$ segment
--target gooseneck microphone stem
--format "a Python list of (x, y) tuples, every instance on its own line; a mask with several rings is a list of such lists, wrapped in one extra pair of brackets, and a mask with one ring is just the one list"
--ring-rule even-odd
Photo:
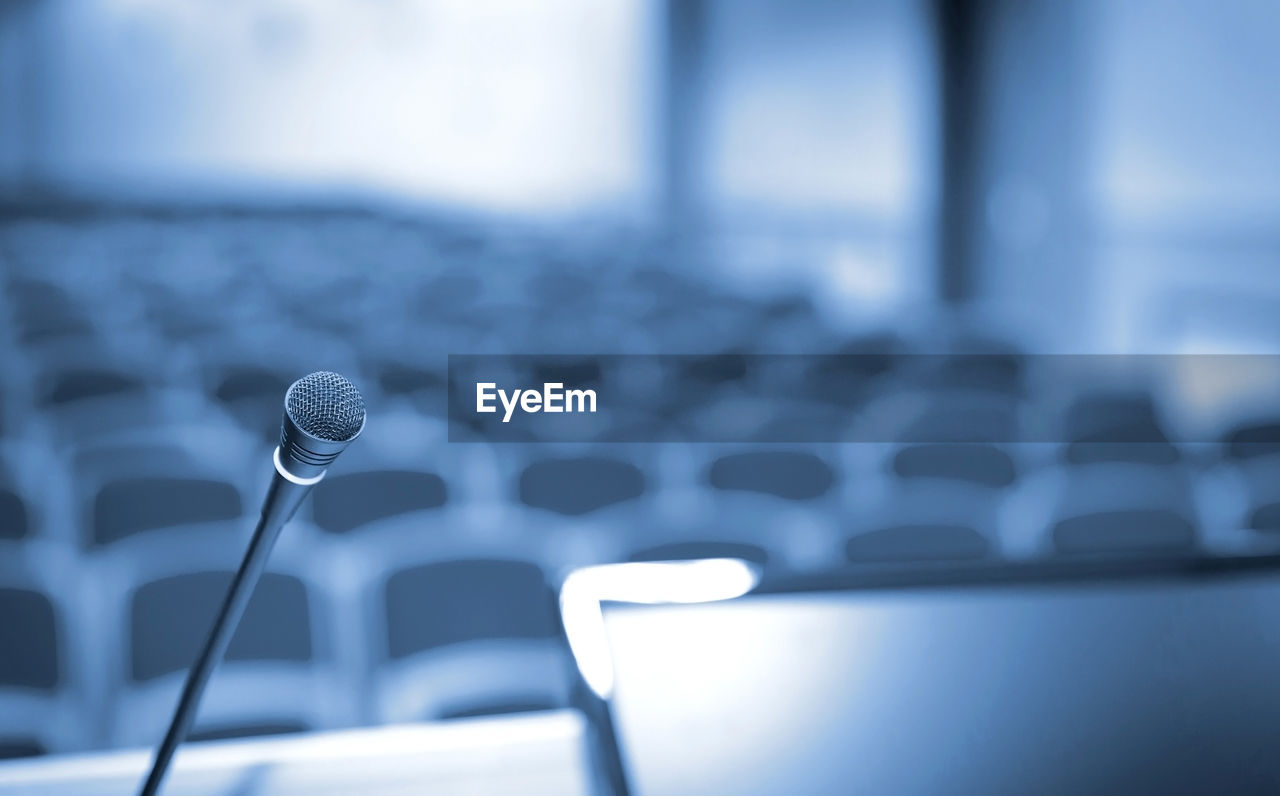
[(165, 736), (157, 752), (148, 775), (140, 792), (141, 796), (156, 796), (174, 754), (187, 735), (196, 717), (203, 692), (214, 669), (223, 657), (268, 560), (271, 551), (280, 532), (311, 488), (323, 475), (304, 479), (291, 476), (280, 466), (278, 449), (276, 455), (276, 472), (264, 504), (262, 513), (239, 568), (234, 577), (203, 649), (188, 674), (179, 702)]
[(188, 674), (175, 712), (140, 792), (141, 796), (156, 796), (177, 749), (196, 720), (201, 698), (210, 676), (225, 654), (280, 533), (314, 485), (322, 479), (329, 465), (363, 431), (366, 413), (364, 400), (356, 386), (340, 374), (320, 370), (294, 382), (285, 394), (280, 443), (273, 453), (274, 473), (259, 520), (239, 568), (234, 577), (203, 648)]

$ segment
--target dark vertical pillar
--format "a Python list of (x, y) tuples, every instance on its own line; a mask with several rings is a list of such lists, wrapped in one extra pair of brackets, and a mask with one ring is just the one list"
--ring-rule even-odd
[(658, 187), (659, 216), (669, 231), (677, 235), (695, 225), (701, 209), (700, 193), (703, 159), (702, 147), (705, 112), (706, 58), (706, 31), (709, 0), (664, 0), (662, 12), (661, 31), (660, 100), (658, 140)]
[(932, 0), (939, 92), (939, 193), (936, 262), (939, 296), (946, 303), (961, 303), (974, 296), (978, 276), (979, 236), (983, 227), (984, 183), (982, 171), (984, 166), (983, 146), (987, 92), (985, 88), (985, 26), (989, 21), (990, 8), (984, 0)]
[(1091, 4), (997, 0), (933, 0), (936, 11), (940, 100), (940, 169), (937, 266), (940, 299), (953, 304), (976, 303), (1011, 314), (1025, 333), (1050, 346), (1086, 339), (1092, 332), (1089, 316), (1098, 299), (1090, 285), (1095, 268), (1093, 225), (1090, 219), (1088, 184), (1091, 167), (1089, 135), (1095, 112), (1088, 93), (1093, 43), (1088, 35)]
[(40, 186), (48, 156), (50, 129), (49, 111), (52, 100), (48, 97), (53, 38), (49, 34), (53, 9), (37, 0), (0, 0), (0, 60), (0, 69), (9, 70), (0, 95), (0, 160), (4, 161), (0, 181), (20, 195), (28, 195)]

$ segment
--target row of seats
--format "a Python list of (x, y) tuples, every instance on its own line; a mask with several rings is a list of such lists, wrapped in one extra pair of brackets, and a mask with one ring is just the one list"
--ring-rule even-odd
[[(228, 325), (243, 327), (279, 320), (296, 327), (375, 342), (384, 327), (439, 333), (444, 339), (425, 338), (422, 343), (443, 353), (472, 334), (502, 331), (514, 336), (540, 326), (531, 310), (582, 303), (584, 296), (602, 300), (612, 314), (626, 307), (637, 323), (661, 304), (676, 299), (701, 300), (697, 281), (663, 272), (657, 279), (625, 261), (646, 258), (625, 240), (606, 245), (569, 247), (537, 234), (441, 247), (438, 230), (421, 228), (399, 235), (401, 242), (377, 241), (377, 252), (338, 245), (297, 247), (299, 234), (322, 240), (311, 231), (326, 224), (314, 218), (253, 225), (214, 221), (200, 234), (201, 218), (193, 217), (166, 224), (129, 225), (117, 218), (59, 223), (28, 221), (8, 224), (0, 250), (10, 267), (7, 287), (16, 342), (37, 356), (59, 341), (84, 341), (124, 334), (132, 344), (152, 333), (171, 350), (212, 342), (223, 345)], [(752, 302), (737, 300), (733, 310), (744, 319), (751, 317)], [(109, 304), (96, 300), (106, 290), (113, 297)], [(731, 302), (729, 295), (715, 295), (719, 303)], [(374, 314), (383, 322), (375, 327), (368, 323)], [(496, 271), (503, 279), (485, 278)]]
[[(654, 439), (731, 440), (773, 442), (878, 441), (1044, 441), (1151, 444), (1147, 454), (1175, 455), (1175, 444), (1218, 442), (1238, 447), (1254, 434), (1253, 445), (1280, 445), (1280, 428), (1273, 411), (1222, 417), (1215, 432), (1181, 428), (1162, 412), (1160, 396), (1146, 390), (1112, 391), (1086, 386), (1069, 402), (1055, 390), (1036, 395), (1007, 391), (1005, 384), (931, 381), (931, 373), (858, 374), (863, 363), (836, 357), (769, 358), (751, 365), (762, 372), (724, 372), (735, 360), (721, 354), (699, 362), (692, 358), (665, 365), (680, 372), (665, 374), (624, 373), (597, 417), (562, 420), (546, 415), (521, 438), (500, 436), (500, 432), (521, 430), (520, 424), (508, 426), (497, 417), (472, 439), (535, 441), (646, 441)], [(39, 438), (44, 431), (56, 442), (81, 444), (111, 434), (178, 423), (228, 423), (260, 440), (273, 440), (281, 396), (297, 376), (321, 364), (354, 376), (374, 412), (407, 409), (432, 422), (470, 423), (471, 395), (454, 395), (441, 359), (434, 367), (395, 359), (299, 354), (311, 350), (303, 345), (285, 355), (255, 357), (199, 355), (194, 373), (146, 374), (139, 365), (112, 365), (108, 354), (77, 352), (82, 362), (36, 370), (29, 399), (22, 400), (22, 390), (8, 390), (0, 415), (7, 415), (0, 438)], [(601, 383), (600, 365), (577, 364), (558, 369), (546, 364), (522, 382), (560, 381), (594, 389)], [(938, 367), (984, 367), (987, 358), (929, 356)], [(624, 361), (615, 370), (633, 367)]]
[[(396, 464), (335, 471), (319, 488), (301, 516), (324, 534), (355, 535), (390, 518), (449, 508), (506, 507), (535, 521), (539, 511), (565, 518), (587, 517), (617, 507), (625, 515), (613, 533), (621, 544), (649, 519), (706, 518), (735, 523), (748, 504), (734, 501), (734, 495), (755, 496), (793, 512), (806, 511), (838, 528), (882, 505), (885, 512), (919, 511), (921, 504), (941, 503), (941, 514), (975, 510), (979, 500), (991, 513), (1029, 493), (1056, 498), (1061, 514), (1083, 514), (1119, 502), (1154, 508), (1179, 507), (1190, 517), (1204, 516), (1208, 525), (1274, 530), (1274, 507), (1280, 495), (1269, 480), (1280, 457), (1251, 456), (1203, 472), (1146, 445), (1096, 451), (1074, 444), (1059, 451), (1066, 464), (1021, 473), (1016, 455), (995, 445), (926, 443), (889, 448), (848, 446), (812, 450), (791, 446), (715, 451), (692, 446), (647, 449), (642, 456), (607, 450), (571, 455), (537, 453), (519, 446), (488, 453), (487, 467), (440, 472)], [(58, 508), (32, 501), (12, 482), (0, 487), (0, 539), (44, 539), (95, 550), (173, 529), (245, 522), (255, 507), (261, 486), (246, 477), (262, 473), (266, 449), (232, 478), (173, 448), (107, 449), (97, 469), (85, 464), (71, 486), (69, 504)], [(469, 496), (467, 479), (482, 470), (494, 487)], [(1232, 484), (1234, 492), (1196, 490), (1199, 482)], [(997, 535), (996, 517), (990, 514), (977, 524), (991, 536)], [(685, 471), (665, 467), (665, 462), (682, 457)], [(751, 512), (770, 512), (768, 506), (752, 506)], [(63, 525), (41, 517), (59, 517)]]
[[(333, 727), (375, 721), (443, 718), (509, 709), (515, 700), (545, 708), (566, 703), (570, 671), (560, 643), (552, 590), (538, 566), (510, 559), (427, 562), (391, 573), (377, 590), (376, 609), (363, 628), (344, 633), (333, 626), (367, 608), (360, 600), (339, 600), (314, 582), (295, 574), (268, 571), (262, 578), (212, 687), (210, 705), (197, 729), (204, 737), (252, 734), (268, 729)], [(0, 658), (0, 733), (12, 754), (31, 749), (148, 744), (159, 734), (178, 689), (229, 582), (231, 571), (201, 571), (170, 575), (138, 586), (116, 607), (108, 594), (98, 595), (100, 618), (122, 628), (118, 641), (97, 630), (100, 646), (115, 653), (77, 659), (86, 642), (67, 631), (85, 623), (74, 598), (33, 588), (0, 587), (0, 640), (8, 654)], [(490, 682), (422, 685), (457, 658), (497, 657), (509, 668)], [(363, 637), (361, 630), (379, 628), (378, 638)], [(386, 677), (400, 684), (394, 688), (377, 685)], [(375, 651), (370, 662), (361, 662), (366, 647)], [(465, 681), (465, 671), (446, 675)], [(100, 722), (85, 721), (98, 711)]]
[[(555, 586), (573, 567), (602, 562), (732, 555), (778, 570), (897, 566), (1027, 557), (1124, 555), (1194, 549), (1267, 550), (1280, 527), (1280, 421), (1241, 417), (1206, 444), (1182, 445), (1157, 391), (1105, 392), (1083, 383), (1062, 396), (1031, 378), (1036, 363), (979, 326), (974, 334), (834, 329), (803, 293), (756, 297), (735, 291), (653, 240), (620, 229), (566, 234), (372, 213), (112, 212), (98, 211), (0, 220), (0, 604), (0, 756), (155, 742), (243, 545), (265, 483), (284, 390), (300, 374), (323, 367), (353, 375), (366, 394), (372, 415), (364, 437), (343, 456), (284, 535), (207, 701), (196, 736), (216, 737), (530, 709), (565, 704), (571, 682), (554, 603)], [(573, 440), (496, 443), (448, 417), (447, 353), (689, 353), (664, 401), (649, 390)], [(615, 437), (658, 439), (672, 426), (735, 438), (745, 430), (790, 444), (607, 443)], [(569, 370), (547, 364), (529, 378), (603, 384), (621, 375), (619, 361), (602, 356)], [(1006, 444), (1027, 405), (1052, 408), (1052, 428), (1024, 444)], [(919, 356), (919, 352), (974, 350), (998, 354), (978, 360)], [(921, 392), (946, 411), (904, 414)], [(751, 357), (755, 351), (838, 356)]]
[[(325, 565), (310, 573), (272, 571), (264, 577), (226, 658), (231, 681), (242, 671), (243, 683), (225, 686), (240, 697), (213, 700), (227, 709), (205, 723), (208, 736), (417, 718), (438, 718), (563, 704), (569, 681), (554, 610), (552, 581), (543, 565), (515, 559), (493, 558), (431, 561), (386, 571), (371, 589), (336, 589)], [(80, 710), (96, 701), (108, 715), (105, 738), (89, 732), (73, 738), (80, 743), (146, 744), (161, 727), (169, 705), (230, 578), (230, 570), (193, 569), (128, 586), (121, 605), (113, 607), (109, 588), (91, 597), (100, 604), (95, 620), (105, 622), (92, 637), (117, 636), (123, 640), (117, 662), (97, 655), (72, 667), (66, 650), (85, 650), (87, 640), (66, 641), (86, 617), (76, 618), (77, 601), (51, 588), (0, 586), (0, 649), (19, 652), (0, 657), (0, 699), (9, 729), (41, 727), (60, 704)], [(1053, 527), (1053, 543), (1062, 554), (1189, 548), (1195, 542), (1192, 521), (1174, 512), (1133, 509), (1065, 519)], [(901, 525), (852, 536), (843, 550), (850, 561), (975, 560), (992, 556), (990, 540), (953, 521)], [(633, 561), (732, 554), (769, 566), (772, 553), (763, 546), (725, 539), (668, 543), (631, 553)], [(66, 742), (53, 737), (10, 741), (11, 754)], [(120, 674), (117, 682), (87, 684), (98, 673), (85, 671), (85, 662)], [(475, 657), (498, 669), (478, 684), (472, 677)], [(265, 679), (276, 684), (277, 699), (254, 698)], [(361, 694), (372, 690), (371, 699), (345, 704), (333, 694)], [(80, 574), (92, 584), (100, 569), (88, 564)], [(131, 582), (131, 578), (102, 577), (107, 583)]]

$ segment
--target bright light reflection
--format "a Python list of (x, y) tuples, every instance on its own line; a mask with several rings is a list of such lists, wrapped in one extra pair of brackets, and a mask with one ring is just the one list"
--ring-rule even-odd
[(561, 588), (560, 603), (563, 623), (573, 656), (586, 683), (600, 698), (608, 698), (614, 688), (614, 676), (601, 605), (605, 601), (645, 604), (685, 604), (713, 602), (734, 599), (750, 592), (759, 583), (760, 573), (755, 566), (743, 560), (728, 558), (688, 561), (619, 563), (585, 568), (571, 573)]

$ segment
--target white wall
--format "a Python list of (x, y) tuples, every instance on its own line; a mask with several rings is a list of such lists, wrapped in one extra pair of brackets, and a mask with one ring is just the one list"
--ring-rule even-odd
[(709, 99), (705, 176), (709, 198), (727, 208), (766, 206), (781, 210), (854, 213), (894, 226), (919, 215), (930, 199), (933, 177), (933, 123), (932, 64), (927, 14), (923, 4), (886, 0), (838, 3), (821, 0), (720, 0), (711, 4), (707, 53), (712, 89)]
[(1184, 0), (1172, 6), (1162, 0), (1097, 0), (1098, 154), (1092, 179), (1098, 198), (1115, 225), (1169, 222), (1236, 226), (1265, 216), (1275, 220), (1280, 204), (1280, 7), (1274, 0)]
[(597, 202), (632, 202), (644, 188), (646, 70), (645, 5), (639, 0), (541, 0), (537, 4), (481, 0), (390, 0), (383, 2), (281, 0), (247, 3), (147, 0), (63, 0), (45, 5), (43, 22), (52, 39), (47, 96), (51, 134), (40, 150), (41, 173), (70, 183), (103, 183), (114, 189), (162, 189), (186, 185), (238, 190), (256, 184), (396, 191), (417, 197), (510, 210), (562, 211)]
[(1097, 288), (1102, 313), (1100, 328), (1120, 346), (1133, 350), (1280, 351), (1280, 174), (1280, 5), (1272, 0), (1192, 0), (1171, 4), (1156, 0), (1095, 0), (1097, 105), (1092, 116), (1095, 156), (1088, 182), (1099, 214), (1100, 261)]

